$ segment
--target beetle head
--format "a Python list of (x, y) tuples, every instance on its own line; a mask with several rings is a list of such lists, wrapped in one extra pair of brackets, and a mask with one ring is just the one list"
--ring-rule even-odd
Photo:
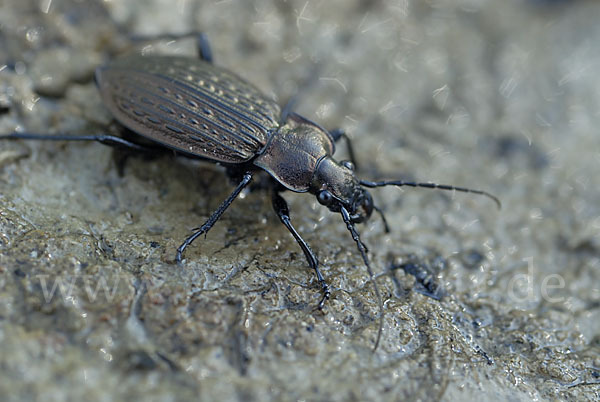
[(373, 200), (369, 192), (361, 186), (359, 181), (354, 174), (354, 167), (352, 163), (348, 161), (338, 162), (328, 156), (324, 156), (319, 162), (315, 171), (311, 185), (311, 192), (316, 195), (318, 202), (327, 207), (333, 212), (340, 212), (342, 207), (348, 211), (350, 219), (352, 223), (362, 223), (369, 219), (373, 211), (374, 207)]

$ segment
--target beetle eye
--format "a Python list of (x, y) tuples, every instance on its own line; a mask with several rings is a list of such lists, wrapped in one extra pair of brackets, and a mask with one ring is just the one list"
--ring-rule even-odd
[(349, 160), (343, 160), (345, 161), (341, 161), (341, 165), (345, 167), (351, 171), (353, 171), (355, 170), (355, 166), (353, 162)]
[(326, 190), (321, 190), (323, 191), (320, 191), (317, 197), (319, 203), (326, 206), (332, 203), (333, 197), (330, 192)]

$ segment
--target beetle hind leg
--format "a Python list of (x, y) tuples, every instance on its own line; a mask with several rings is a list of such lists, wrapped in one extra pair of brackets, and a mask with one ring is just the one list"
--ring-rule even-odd
[(98, 142), (107, 146), (124, 148), (130, 151), (141, 152), (155, 152), (157, 149), (138, 144), (114, 135), (99, 134), (87, 135), (74, 135), (52, 134), (48, 135), (44, 134), (16, 132), (9, 134), (4, 134), (0, 135), (0, 140), (17, 140), (21, 139), (28, 140), (57, 141), (79, 141)]
[(330, 299), (330, 291), (328, 285), (320, 272), (318, 260), (316, 256), (309, 246), (293, 226), (290, 218), (288, 205), (284, 198), (275, 191), (273, 191), (272, 198), (273, 207), (280, 220), (292, 235), (303, 251), (308, 262), (311, 267), (315, 272), (320, 285), (321, 286), (323, 295), (318, 305), (318, 309), (322, 309), (326, 300)]

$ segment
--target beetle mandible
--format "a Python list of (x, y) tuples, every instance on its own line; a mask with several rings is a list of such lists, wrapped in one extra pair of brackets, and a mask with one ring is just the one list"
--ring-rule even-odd
[[(455, 186), (397, 180), (379, 181), (360, 180), (355, 173), (354, 154), (349, 140), (342, 130), (329, 131), (317, 124), (289, 110), (287, 106), (282, 109), (254, 86), (233, 73), (212, 63), (212, 54), (205, 36), (201, 34), (198, 38), (200, 59), (188, 57), (131, 55), (117, 59), (97, 69), (95, 77), (103, 101), (118, 123), (137, 134), (183, 155), (200, 158), (226, 166), (228, 175), (238, 183), (232, 192), (201, 226), (177, 248), (176, 261), (181, 264), (184, 251), (196, 238), (207, 233), (258, 172), (263, 169), (271, 176), (269, 188), (273, 207), (278, 217), (300, 246), (322, 289), (322, 296), (318, 305), (321, 309), (330, 295), (330, 290), (320, 270), (316, 255), (292, 224), (287, 203), (280, 193), (286, 190), (315, 195), (319, 203), (335, 213), (339, 213), (353, 239), (367, 269), (380, 305), (380, 323), (375, 349), (378, 345), (382, 330), (383, 310), (380, 296), (367, 255), (367, 249), (354, 225), (366, 222), (375, 210), (380, 213), (388, 230), (382, 211), (374, 205), (372, 196), (367, 189), (392, 185), (443, 189), (480, 194), (490, 198), (500, 205), (496, 197), (484, 191)], [(26, 133), (4, 134), (0, 139), (19, 139), (97, 141), (106, 145), (123, 147), (137, 151), (150, 150), (145, 146), (113, 135), (49, 135)], [(352, 161), (338, 161), (334, 159), (335, 143), (341, 138), (345, 138)]]

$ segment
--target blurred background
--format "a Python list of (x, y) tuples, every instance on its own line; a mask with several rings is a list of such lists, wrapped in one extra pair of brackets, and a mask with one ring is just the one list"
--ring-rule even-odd
[[(386, 188), (372, 191), (376, 202), (384, 211), (392, 230), (387, 235), (378, 217), (359, 227), (385, 300), (382, 345), (373, 353), (379, 310), (365, 267), (342, 221), (305, 194), (285, 194), (296, 226), (316, 252), (334, 292), (324, 311), (315, 310), (320, 291), (300, 249), (273, 213), (267, 195), (256, 191), (237, 200), (208, 235), (188, 249), (184, 267), (173, 264), (175, 249), (194, 227), (198, 227), (232, 190), (218, 166), (173, 158), (130, 159), (120, 176), (111, 150), (99, 144), (0, 142), (0, 392), (8, 400), (122, 399), (291, 400), (465, 400), (600, 399), (600, 84), (600, 2), (583, 0), (327, 1), (203, 1), (23, 0), (0, 2), (0, 133), (19, 131), (73, 134), (106, 132), (111, 119), (93, 83), (94, 68), (125, 52), (196, 55), (194, 39), (132, 41), (132, 37), (201, 31), (209, 37), (216, 64), (239, 74), (281, 105), (298, 94), (297, 112), (329, 129), (344, 128), (354, 142), (362, 178), (430, 181), (487, 190), (502, 199), (502, 210), (483, 197), (443, 191)], [(347, 158), (344, 145), (335, 157)]]

